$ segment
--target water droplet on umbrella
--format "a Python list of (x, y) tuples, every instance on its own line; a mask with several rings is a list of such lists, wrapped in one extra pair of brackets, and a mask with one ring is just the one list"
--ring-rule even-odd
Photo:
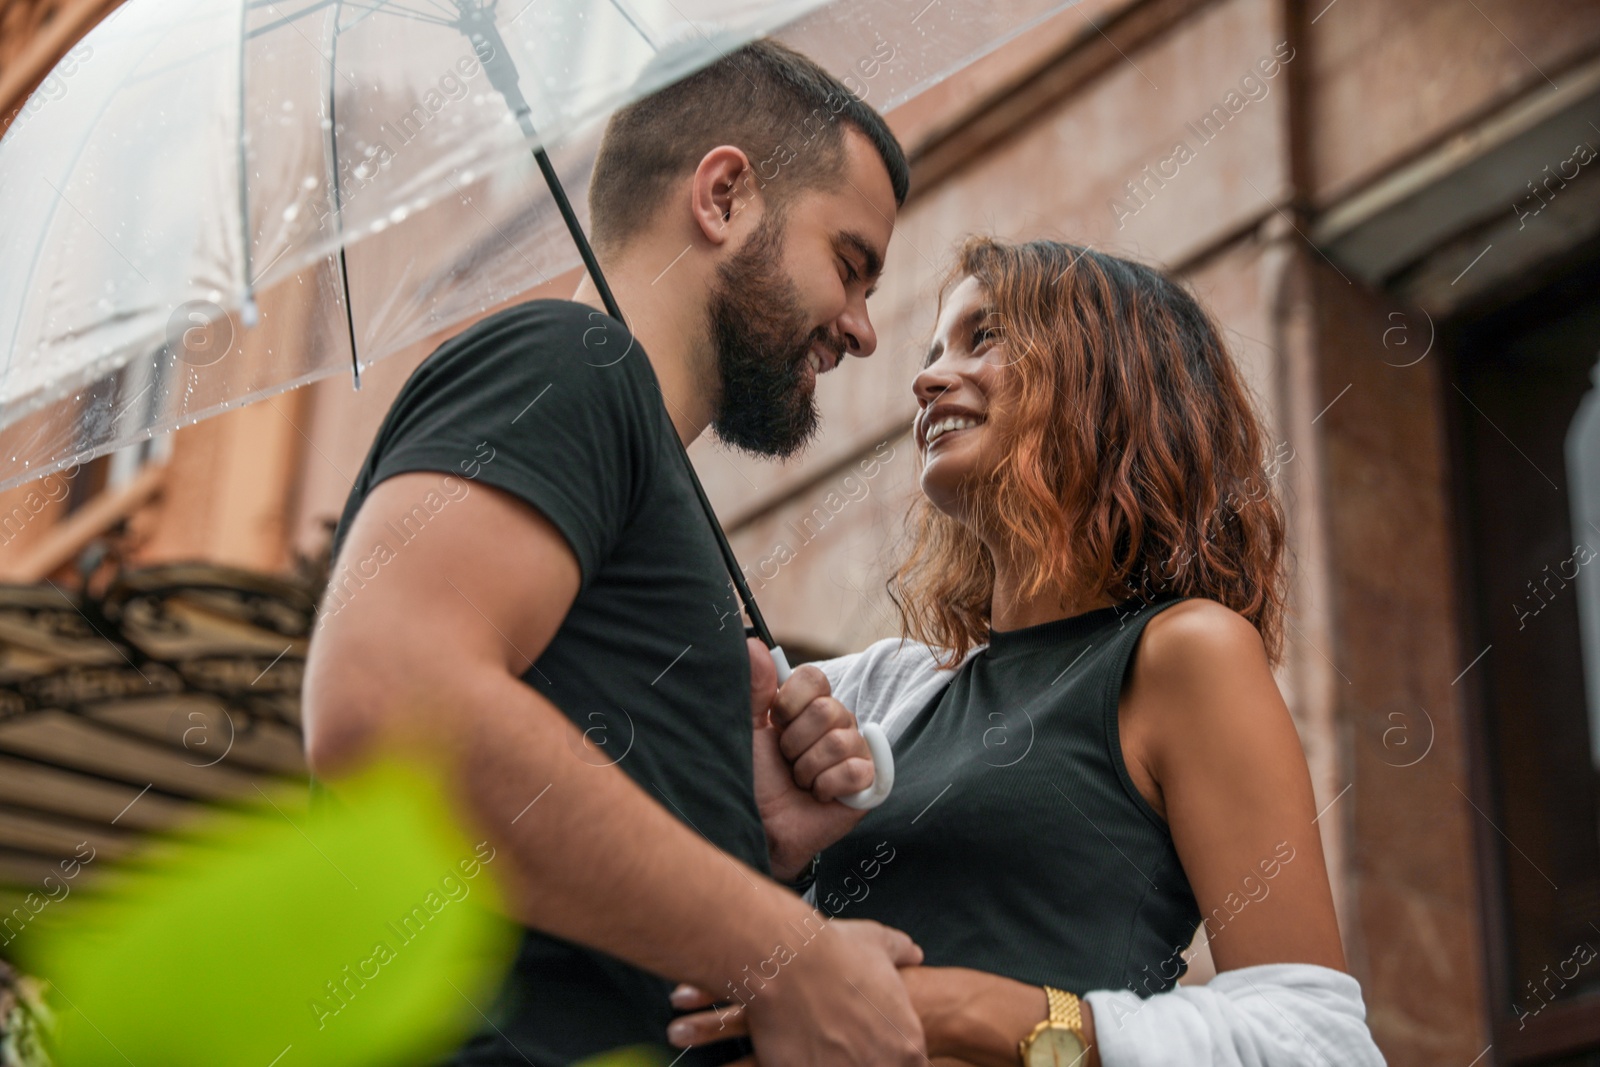
[(308, 175), (301, 181), (302, 188), (309, 191), (315, 188), (317, 183), (316, 177), (312, 175)]
[(300, 207), (298, 203), (290, 205), (283, 210), (282, 217), (285, 222), (291, 222), (299, 215)]

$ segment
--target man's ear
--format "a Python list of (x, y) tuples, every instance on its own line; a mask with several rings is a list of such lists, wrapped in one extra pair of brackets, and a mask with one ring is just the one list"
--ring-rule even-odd
[(747, 212), (752, 208), (758, 208), (749, 218), (760, 217), (761, 197), (756, 185), (754, 170), (744, 152), (736, 147), (724, 144), (713, 149), (704, 156), (693, 175), (691, 209), (695, 222), (707, 240), (716, 245), (721, 245), (747, 224)]

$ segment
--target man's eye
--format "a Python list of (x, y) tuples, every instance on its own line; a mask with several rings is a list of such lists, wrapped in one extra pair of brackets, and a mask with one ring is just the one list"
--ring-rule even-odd
[(859, 276), (856, 270), (850, 262), (841, 256), (840, 261), (845, 270), (846, 283), (853, 283), (858, 280)]

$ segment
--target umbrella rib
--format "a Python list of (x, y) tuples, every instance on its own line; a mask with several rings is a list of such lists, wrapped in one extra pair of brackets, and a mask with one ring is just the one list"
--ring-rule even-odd
[(453, 9), (449, 7), (440, 0), (424, 0), (424, 2), (429, 4), (440, 12), (442, 16), (449, 16), (449, 20), (453, 26), (455, 19), (459, 16), (459, 9)]
[(342, 197), (338, 145), (338, 124), (336, 118), (336, 84), (333, 75), (336, 71), (337, 55), (340, 32), (340, 13), (343, 0), (336, 0), (332, 19), (327, 97), (329, 126), (328, 135), (329, 152), (332, 175), (331, 187), (333, 200), (335, 226), (339, 243), (338, 250), (339, 274), (352, 359), (353, 388), (357, 390), (361, 387), (358, 343), (354, 321), (342, 217)]
[[(368, 12), (362, 19), (373, 14), (384, 13), (395, 14), (408, 19), (433, 25), (453, 27), (454, 22), (429, 13), (405, 7), (391, 0), (376, 0), (371, 4), (361, 4), (343, 0), (347, 5)], [(329, 0), (330, 3), (338, 0)]]
[(652, 51), (659, 53), (660, 47), (646, 31), (640, 21), (628, 7), (623, 0), (609, 0), (612, 4)]
[[(324, 62), (328, 63), (333, 72), (337, 73), (347, 81), (355, 89), (357, 84), (347, 73), (338, 70), (336, 63), (336, 51), (331, 55), (325, 55), (305, 33), (291, 23), (289, 28), (293, 29), (296, 33)], [(339, 5), (339, 0), (335, 0), (334, 9), (334, 18), (335, 24), (334, 37), (336, 42), (338, 31), (337, 25)]]
[[(347, 5), (366, 12), (353, 26), (373, 14), (382, 13), (392, 13), (404, 18), (433, 25), (454, 26), (453, 22), (422, 12), (413, 11), (387, 0), (377, 0), (372, 4), (360, 4), (346, 1)], [(304, 8), (250, 31), (249, 37), (253, 38), (282, 27), (329, 6), (339, 6), (341, 0), (317, 0)], [(257, 0), (249, 6), (255, 8), (276, 6), (277, 0)]]
[[(315, 11), (331, 5), (335, 0), (317, 0), (301, 10), (282, 17), (248, 32), (248, 36), (252, 39), (291, 23)], [(250, 8), (276, 8), (276, 0), (258, 0), (258, 2), (249, 5)]]
[(236, 157), (238, 172), (238, 190), (241, 232), (242, 275), (244, 288), (241, 316), (247, 327), (254, 324), (254, 281), (252, 273), (251, 223), (250, 218), (246, 138), (247, 132), (245, 71), (249, 36), (249, 8), (240, 7), (238, 62), (238, 132)]
[(390, 12), (386, 10), (386, 5), (383, 0), (379, 0), (373, 5), (355, 3), (350, 0), (345, 0), (340, 6), (349, 6), (363, 13), (348, 25), (341, 28), (340, 32), (349, 32), (374, 15), (382, 13), (395, 13), (404, 18), (429, 24), (435, 24), (434, 20), (402, 12)]

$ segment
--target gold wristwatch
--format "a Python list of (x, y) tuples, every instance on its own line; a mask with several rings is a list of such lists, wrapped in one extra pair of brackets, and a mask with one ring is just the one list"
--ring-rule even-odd
[(1050, 1015), (1019, 1043), (1020, 1060), (1023, 1067), (1071, 1067), (1082, 1063), (1087, 1053), (1087, 1044), (1084, 1033), (1080, 1001), (1076, 995), (1045, 986)]

